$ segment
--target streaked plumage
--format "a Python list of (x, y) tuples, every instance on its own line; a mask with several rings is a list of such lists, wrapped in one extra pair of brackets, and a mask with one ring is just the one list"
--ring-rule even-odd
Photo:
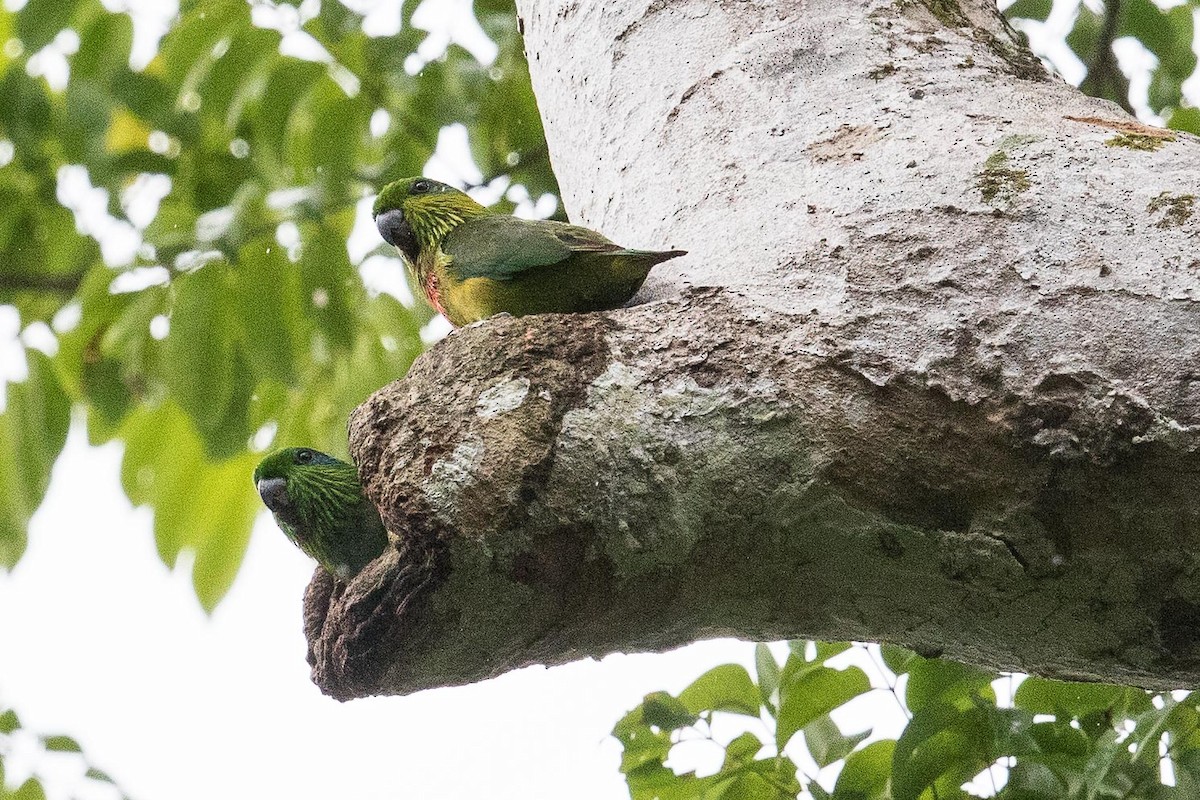
[(384, 187), (374, 204), (374, 217), (381, 236), (398, 249), (432, 305), (455, 325), (464, 325), (505, 311), (519, 317), (526, 314), (600, 311), (619, 307), (631, 299), (655, 264), (685, 254), (686, 250), (652, 251), (625, 249), (593, 230), (555, 221), (527, 220), (492, 212), (455, 188), (420, 176), (396, 181)]
[(257, 489), (266, 506), (272, 511), (279, 526), (292, 542), (332, 574), (343, 579), (351, 577), (384, 551), (387, 544), (386, 532), (376, 508), (364, 495), (355, 466), (308, 448), (288, 448), (271, 453), (255, 469), (253, 477)]

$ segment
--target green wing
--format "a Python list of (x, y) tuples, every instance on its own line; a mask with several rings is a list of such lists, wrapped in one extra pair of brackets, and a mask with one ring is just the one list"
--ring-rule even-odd
[(552, 221), (531, 221), (503, 215), (489, 215), (462, 222), (442, 242), (442, 251), (453, 260), (448, 269), (461, 280), (480, 277), (507, 282), (529, 270), (560, 263), (575, 253), (619, 251), (623, 249), (600, 234), (583, 227)]

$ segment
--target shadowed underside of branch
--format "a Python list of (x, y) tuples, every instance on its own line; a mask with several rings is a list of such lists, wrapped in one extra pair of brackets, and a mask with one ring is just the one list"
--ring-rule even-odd
[[(494, 319), (449, 336), (354, 413), (350, 446), (370, 497), (380, 508), (395, 546), (346, 585), (317, 574), (304, 604), (314, 681), (335, 698), (397, 694), (482, 679), (530, 663), (553, 664), (614, 651), (661, 650), (710, 636), (884, 640), (994, 668), (1170, 688), (1200, 684), (1200, 334), (1197, 229), (1186, 198), (1200, 164), (1196, 138), (1151, 135), (1117, 110), (1044, 78), (985, 1), (715, 4), (698, 1), (667, 4), (522, 3), (531, 67), (560, 184), (573, 217), (633, 246), (686, 247), (692, 255), (655, 268), (657, 301), (607, 314)], [(1150, 149), (1126, 149), (1122, 136), (1154, 139)]]
[[(606, 316), (499, 319), (456, 334), (418, 362), (409, 376), (375, 395), (353, 418), (352, 448), (397, 545), (347, 586), (319, 572), (306, 603), (315, 679), (324, 690), (342, 699), (474, 681), (531, 663), (557, 663), (618, 650), (659, 650), (722, 634), (762, 640), (804, 637), (881, 639), (994, 666), (1056, 675), (1174, 686), (1200, 678), (1196, 625), (1200, 598), (1191, 551), (1200, 494), (1200, 457), (1177, 445), (1173, 422), (1094, 374), (1047, 373), (1034, 397), (965, 402), (936, 385), (903, 379), (879, 387), (839, 355), (815, 356), (810, 327), (755, 313), (721, 293), (708, 290)], [(981, 350), (965, 347), (958, 369), (976, 369)]]

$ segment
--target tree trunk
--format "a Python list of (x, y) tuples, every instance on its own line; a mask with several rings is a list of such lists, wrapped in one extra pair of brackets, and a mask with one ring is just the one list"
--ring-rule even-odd
[(691, 255), (656, 267), (646, 303), (610, 314), (493, 319), (450, 336), (354, 413), (350, 449), (397, 545), (346, 586), (318, 573), (305, 604), (314, 681), (335, 698), (402, 693), (485, 678), (530, 663), (556, 663), (616, 651), (665, 649), (710, 636), (883, 640), (989, 667), (1170, 689), (1200, 683), (1200, 226), (1193, 214), (1200, 139), (1141, 126), (1119, 109), (1050, 78), (999, 16), (992, 0), (801, 0), (797, 2), (522, 0), (529, 63), (569, 215), (632, 247), (685, 247)]

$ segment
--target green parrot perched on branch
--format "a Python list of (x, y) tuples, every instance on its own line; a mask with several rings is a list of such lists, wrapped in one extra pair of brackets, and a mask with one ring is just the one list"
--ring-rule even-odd
[(271, 453), (255, 469), (253, 479), (264, 504), (272, 511), (279, 526), (292, 542), (334, 576), (344, 579), (350, 578), (383, 552), (387, 545), (387, 535), (377, 509), (365, 496), (355, 466), (308, 448), (288, 448)]
[(505, 311), (518, 317), (526, 314), (601, 311), (620, 307), (634, 296), (655, 264), (686, 254), (686, 250), (654, 251), (626, 249), (588, 228), (555, 221), (527, 220), (489, 211), (462, 191), (425, 177), (409, 177), (386, 185), (378, 195), (372, 212), (382, 239), (397, 247), (432, 305), (458, 327)]

